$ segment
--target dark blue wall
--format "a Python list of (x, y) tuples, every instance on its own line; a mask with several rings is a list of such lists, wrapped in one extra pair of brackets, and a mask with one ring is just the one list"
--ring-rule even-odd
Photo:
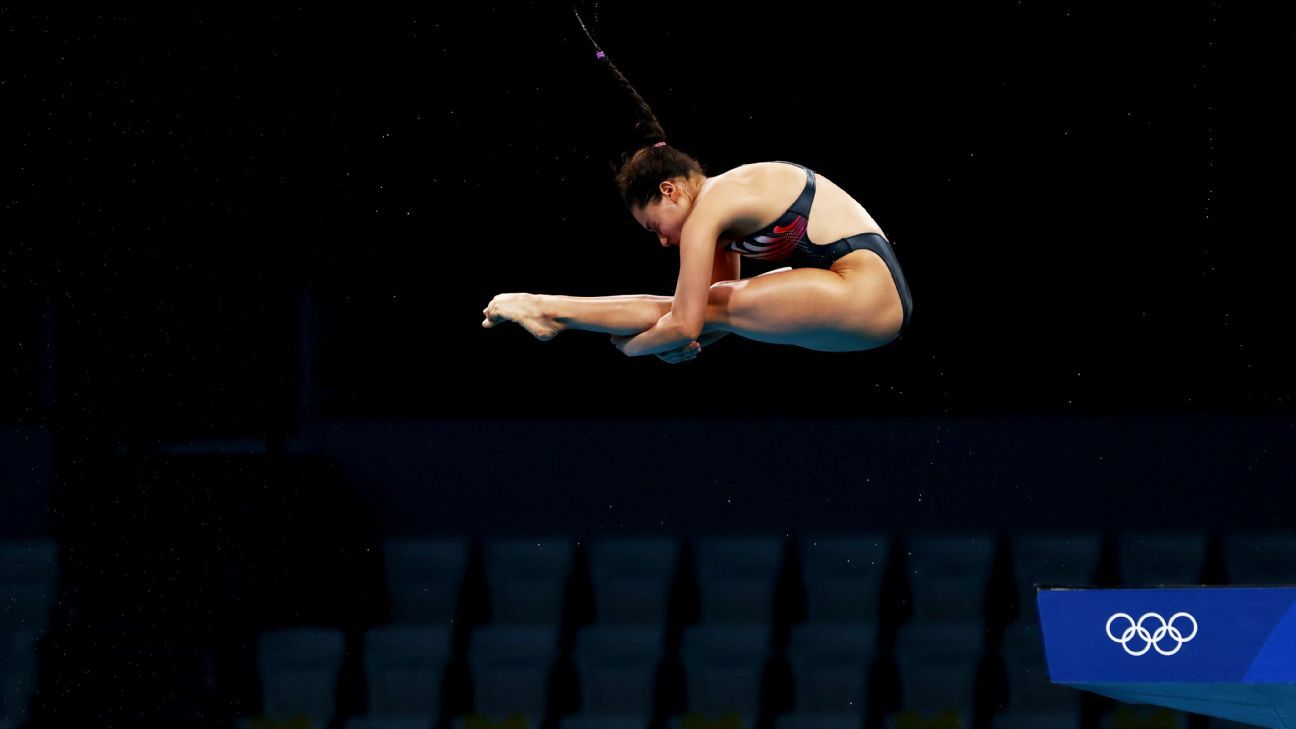
[(460, 420), (389, 422), (325, 421), (307, 423), (290, 449), (330, 455), (339, 462), (384, 532), (409, 533), (473, 530), (516, 532), (563, 531), (581, 535), (662, 530), (689, 533), (720, 530), (909, 530), (917, 528), (1237, 528), (1289, 526), (1290, 518), (1273, 506), (1288, 493), (1296, 470), (1296, 418), (1099, 418), (984, 418), (595, 420), (585, 419), (488, 421)]
[(48, 430), (35, 426), (12, 426), (0, 425), (0, 538), (21, 538), (49, 535), (49, 515), (51, 460), (51, 442)]

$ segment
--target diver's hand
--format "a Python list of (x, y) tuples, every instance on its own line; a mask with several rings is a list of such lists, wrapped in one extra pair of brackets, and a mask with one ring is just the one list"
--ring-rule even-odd
[[(697, 341), (692, 341), (676, 349), (654, 354), (657, 358), (672, 364), (695, 358), (702, 347)], [(624, 354), (626, 345), (634, 337), (630, 335), (619, 335), (611, 334), (610, 338), (612, 343)]]
[(655, 354), (657, 358), (669, 364), (675, 364), (691, 360), (696, 358), (702, 349), (702, 345), (696, 340), (694, 340), (674, 350)]

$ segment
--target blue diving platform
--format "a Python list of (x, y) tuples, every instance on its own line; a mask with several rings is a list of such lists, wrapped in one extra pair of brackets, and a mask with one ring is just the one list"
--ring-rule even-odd
[(1092, 588), (1039, 587), (1036, 596), (1050, 681), (1131, 703), (1152, 704), (1264, 727), (1296, 729), (1296, 587), (1204, 587)]

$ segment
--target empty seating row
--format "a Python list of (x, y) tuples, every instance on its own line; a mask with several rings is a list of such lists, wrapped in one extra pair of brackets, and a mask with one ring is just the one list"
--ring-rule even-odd
[[(802, 624), (794, 627), (785, 654), (793, 698), (791, 710), (802, 717), (859, 717), (868, 710), (870, 678), (881, 664), (875, 641), (876, 624)], [(733, 714), (746, 721), (760, 715), (773, 659), (768, 625), (695, 625), (686, 630), (679, 652), (688, 712), (711, 718)], [(669, 659), (660, 627), (594, 625), (579, 631), (570, 657), (579, 695), (579, 713), (597, 716), (650, 716), (656, 704), (663, 662)], [(978, 683), (985, 680), (987, 653), (981, 624), (910, 625), (900, 632), (894, 654), (899, 678), (901, 716), (966, 715), (975, 709)], [(551, 685), (560, 655), (553, 629), (523, 626), (480, 627), (472, 632), (467, 653), (475, 713), (493, 722), (517, 714), (535, 719), (550, 711)], [(367, 630), (363, 645), (369, 719), (428, 718), (440, 715), (446, 670), (452, 658), (450, 628), (388, 626)], [(284, 720), (303, 713), (321, 727), (334, 713), (333, 695), (343, 659), (344, 641), (341, 632), (319, 628), (275, 631), (259, 637), (258, 662), (266, 715)], [(1007, 717), (1076, 716), (1079, 693), (1049, 683), (1038, 625), (1024, 622), (1009, 628), (1003, 644), (1002, 663), (1007, 673)]]
[[(796, 540), (795, 558), (786, 539), (774, 537), (708, 537), (695, 542), (692, 565), (682, 563), (682, 541), (670, 537), (600, 538), (588, 544), (588, 576), (597, 623), (651, 624), (664, 622), (680, 573), (687, 570), (697, 585), (702, 622), (745, 622), (769, 619), (784, 570), (795, 569), (805, 593), (806, 619), (812, 622), (877, 621), (889, 568), (897, 564), (914, 618), (921, 622), (961, 622), (985, 615), (988, 584), (995, 566), (996, 540), (991, 534), (925, 534), (904, 535), (898, 555), (892, 538), (876, 534), (808, 536)], [(536, 540), (494, 539), (483, 544), (482, 557), (493, 622), (508, 624), (557, 624), (564, 606), (565, 591), (575, 571), (576, 541), (568, 537)], [(445, 624), (454, 618), (471, 551), (467, 539), (391, 539), (385, 545), (385, 562), (395, 623)], [(1019, 533), (1008, 540), (1010, 587), (1019, 603), (1021, 620), (1036, 620), (1033, 600), (1035, 584), (1095, 584), (1105, 542), (1100, 532)], [(1128, 586), (1202, 583), (1208, 543), (1205, 533), (1134, 533), (1121, 534), (1116, 543), (1117, 583)], [(1274, 584), (1296, 582), (1296, 534), (1288, 533), (1227, 535), (1224, 542), (1228, 576), (1237, 584)]]
[[(761, 692), (768, 688), (771, 655), (766, 626), (715, 625), (690, 628), (679, 651), (687, 692), (686, 712), (671, 719), (674, 725), (751, 726), (762, 711)], [(858, 726), (868, 710), (870, 674), (879, 669), (870, 625), (802, 625), (795, 630), (786, 652), (795, 696), (792, 710), (779, 718), (777, 726)], [(642, 726), (652, 714), (664, 654), (661, 630), (642, 627), (596, 626), (581, 630), (572, 655), (580, 692), (579, 710), (563, 719), (561, 726)], [(910, 626), (902, 634), (896, 651), (902, 694), (899, 711), (887, 715), (888, 726), (969, 726), (985, 658), (981, 625)], [(516, 626), (477, 629), (471, 642), (468, 661), (473, 677), (473, 713), (456, 718), (455, 726), (536, 726), (549, 711), (550, 686), (557, 658), (555, 633), (549, 629)], [(450, 654), (448, 629), (389, 626), (367, 632), (363, 660), (369, 688), (368, 716), (349, 718), (347, 726), (429, 725), (441, 712), (441, 687)], [(263, 634), (257, 645), (266, 716), (282, 721), (305, 715), (314, 726), (325, 726), (334, 712), (333, 693), (343, 657), (344, 642), (340, 632), (321, 629), (295, 629)], [(1037, 625), (1024, 623), (1013, 627), (1004, 641), (1003, 662), (1009, 674), (1008, 708), (996, 717), (995, 727), (1076, 726), (1080, 694), (1048, 682)], [(1161, 711), (1151, 719), (1158, 726), (1180, 726), (1185, 715)], [(1138, 708), (1130, 715), (1118, 714), (1119, 726), (1142, 726)]]

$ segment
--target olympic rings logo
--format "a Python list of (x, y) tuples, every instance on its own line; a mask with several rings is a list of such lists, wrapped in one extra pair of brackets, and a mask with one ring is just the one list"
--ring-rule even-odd
[[(1188, 612), (1179, 612), (1172, 615), (1168, 621), (1155, 612), (1147, 612), (1136, 621), (1130, 615), (1123, 613), (1116, 613), (1109, 618), (1106, 625), (1107, 634), (1111, 640), (1120, 644), (1130, 656), (1141, 656), (1153, 648), (1162, 655), (1169, 656), (1178, 652), (1184, 644), (1194, 638), (1198, 629), (1197, 620)], [(1120, 617), (1129, 622), (1129, 626), (1122, 631), (1119, 637), (1112, 633), (1112, 623)], [(1191, 622), (1191, 633), (1185, 636), (1174, 624), (1181, 616)], [(1176, 643), (1172, 650), (1162, 650), (1160, 643), (1167, 636)], [(1153, 619), (1161, 624), (1150, 633), (1144, 626), (1144, 622)], [(1137, 651), (1131, 649), (1129, 643), (1136, 637), (1145, 644)]]

